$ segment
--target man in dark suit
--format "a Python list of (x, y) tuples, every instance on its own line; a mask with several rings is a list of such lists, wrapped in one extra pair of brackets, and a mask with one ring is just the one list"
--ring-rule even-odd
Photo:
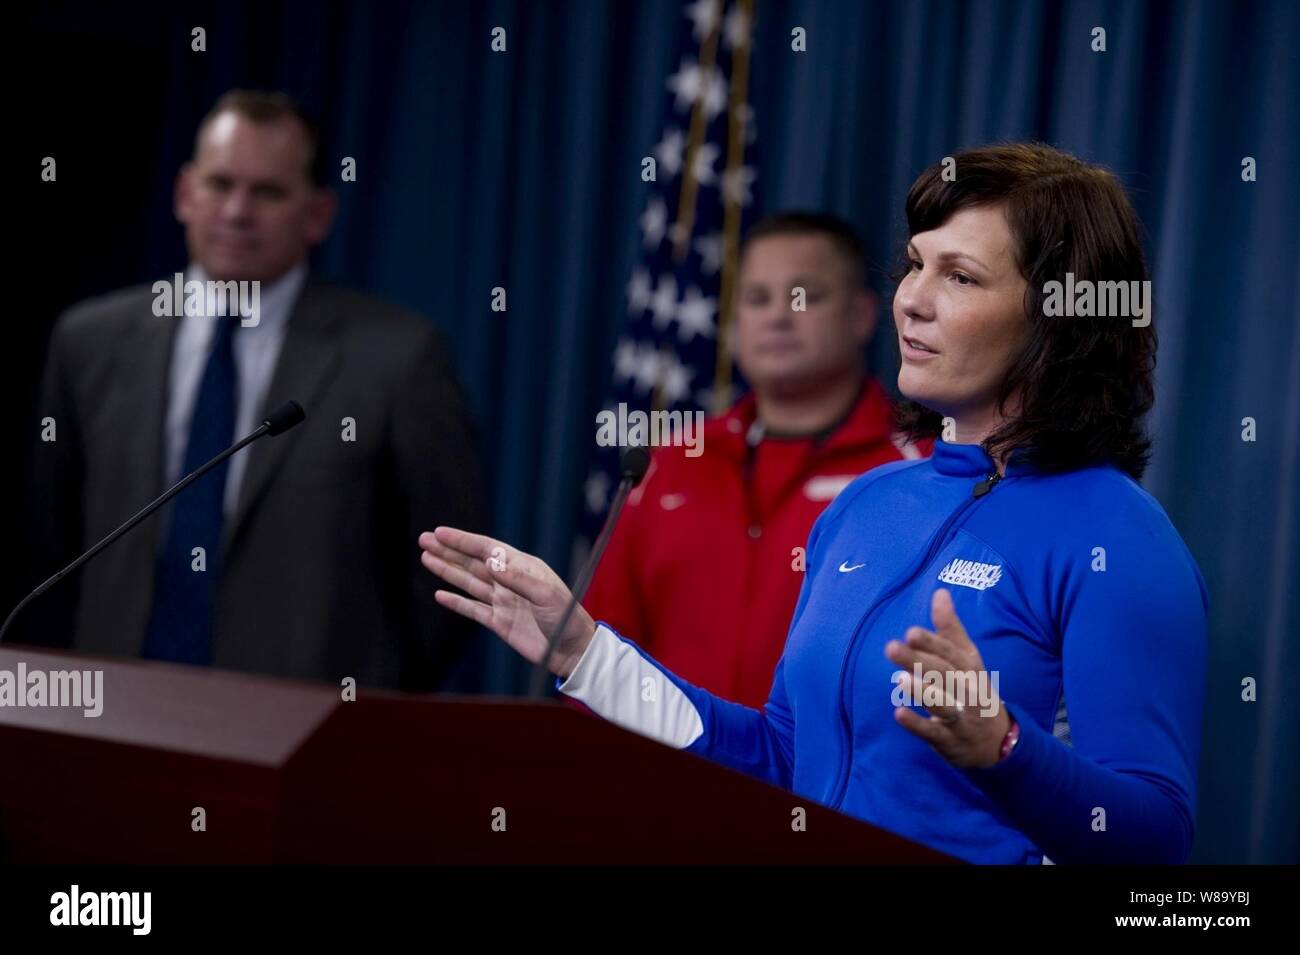
[[(468, 409), (434, 325), (394, 306), (322, 283), (306, 273), (308, 253), (329, 234), (336, 201), (325, 185), (315, 126), (283, 95), (235, 91), (222, 98), (200, 126), (193, 158), (177, 176), (174, 209), (185, 230), (190, 263), (174, 296), (170, 280), (85, 301), (61, 317), (52, 337), (40, 413), (56, 426), (36, 450), (43, 539), (64, 561), (111, 530), (177, 479), (259, 424), (264, 414), (291, 398), (306, 408), (307, 421), (281, 436), (261, 439), (200, 480), (81, 570), (72, 645), (81, 650), (229, 668), (282, 676), (424, 690), (435, 688), (464, 648), (469, 632), (434, 603), (432, 582), (419, 563), (418, 533), (440, 524), (483, 526), (482, 484)], [(236, 287), (235, 309), (204, 289)]]

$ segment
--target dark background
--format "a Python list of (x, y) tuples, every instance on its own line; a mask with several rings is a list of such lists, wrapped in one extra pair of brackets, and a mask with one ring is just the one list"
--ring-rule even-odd
[[(7, 608), (54, 569), (29, 566), (23, 483), (37, 429), (33, 399), (51, 323), (79, 298), (169, 274), (185, 263), (181, 232), (171, 213), (171, 184), (202, 114), (232, 86), (287, 89), (323, 117), (332, 169), (344, 155), (357, 158), (358, 182), (338, 185), (342, 213), (317, 262), (328, 275), (419, 309), (446, 333), (480, 424), (497, 534), (566, 568), (612, 345), (627, 316), (622, 293), (639, 248), (636, 223), (646, 196), (639, 163), (661, 135), (664, 79), (678, 66), (681, 7), (670, 0), (535, 2), (399, 3), (47, 4), (12, 21), (9, 114), (18, 127), (10, 211), (11, 308), (1, 369), (10, 417), (4, 537), (12, 560), (0, 596)], [(1160, 343), (1159, 400), (1150, 422), (1157, 453), (1144, 484), (1164, 505), (1198, 561), (1211, 591), (1211, 638), (1195, 861), (1296, 862), (1298, 785), (1296, 675), (1300, 406), (1300, 4), (1285, 3), (758, 1), (751, 89), (762, 208), (825, 207), (856, 222), (878, 267), (872, 281), (889, 302), (888, 272), (903, 239), (902, 196), (919, 170), (962, 147), (1000, 139), (1040, 138), (1113, 169), (1127, 186), (1148, 230)], [(507, 651), (483, 639), (459, 676), (466, 690), (520, 690), (525, 672)], [(877, 336), (871, 366), (890, 388), (898, 359), (890, 335)], [(489, 310), (491, 287), (508, 288), (509, 312)], [(58, 183), (40, 182), (40, 159), (57, 157)], [(492, 27), (507, 28), (508, 53), (490, 52)], [(792, 27), (807, 28), (808, 53), (790, 52)], [(191, 27), (207, 28), (207, 53), (190, 51)], [(1241, 182), (1241, 157), (1256, 157), (1259, 181)], [(1107, 53), (1091, 52), (1092, 27), (1107, 28)], [(1242, 678), (1258, 681), (1258, 702), (1241, 702)], [(1243, 417), (1257, 420), (1257, 441), (1241, 441)]]

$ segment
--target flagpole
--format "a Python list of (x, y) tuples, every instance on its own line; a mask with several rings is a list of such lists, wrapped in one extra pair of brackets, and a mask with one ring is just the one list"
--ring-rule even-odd
[[(672, 236), (674, 261), (682, 262), (689, 250), (689, 241), (694, 225), (697, 182), (694, 173), (695, 157), (706, 132), (705, 101), (706, 97), (702, 88), (693, 105), (677, 215), (673, 225), (677, 235)], [(717, 0), (715, 8), (717, 15), (701, 51), (699, 67), (701, 77), (709, 77), (715, 64), (722, 21), (721, 15), (723, 0)]]
[[(714, 414), (722, 414), (731, 405), (732, 367), (730, 342), (733, 320), (734, 285), (738, 266), (742, 203), (731, 199), (723, 188), (724, 221), (722, 273), (719, 303), (717, 346), (712, 400)], [(724, 182), (735, 181), (735, 173), (744, 163), (744, 135), (742, 109), (747, 103), (747, 84), (753, 20), (754, 0), (740, 0), (739, 7), (745, 13), (747, 34), (735, 51), (729, 92), (727, 174)]]

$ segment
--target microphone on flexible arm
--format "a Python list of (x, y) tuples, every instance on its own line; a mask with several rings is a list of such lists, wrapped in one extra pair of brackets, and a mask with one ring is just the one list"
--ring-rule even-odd
[(306, 417), (304, 410), (296, 401), (289, 400), (265, 417), (258, 428), (187, 475), (72, 562), (42, 583), (16, 606), (0, 628), (0, 644), (14, 619), (25, 606), (99, 553), (200, 477), (244, 447), (266, 435), (277, 436), (301, 423)]
[(548, 665), (560, 637), (586, 591), (612, 534), (614, 527), (630, 493), (644, 478), (650, 463), (650, 455), (646, 447), (634, 446), (625, 450), (620, 463), (620, 482), (604, 524), (571, 590), (571, 596), (558, 625), (548, 639), (546, 651), (541, 660), (534, 668), (530, 697), (537, 698), (542, 696), (549, 674)]

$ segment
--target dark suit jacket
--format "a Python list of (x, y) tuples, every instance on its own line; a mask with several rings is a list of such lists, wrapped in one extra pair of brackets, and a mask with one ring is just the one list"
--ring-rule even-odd
[[(433, 324), (396, 307), (309, 279), (294, 307), (263, 411), (296, 399), (307, 411), (307, 421), (279, 437), (264, 437), (239, 453), (249, 455), (234, 515), (226, 520), (218, 586), (214, 665), (272, 675), (415, 689), (433, 689), (463, 650), (470, 630), (433, 602), (437, 582), (419, 563), (418, 533), (440, 524), (480, 527), (484, 524), (482, 482), (469, 412)], [(153, 291), (145, 285), (81, 303), (62, 316), (54, 328), (39, 413), (57, 421), (57, 441), (37, 446), (37, 498), (47, 575), (127, 519), (164, 488), (163, 435), (175, 319), (152, 315)], [(83, 651), (139, 655), (151, 609), (155, 556), (170, 521), (170, 507), (162, 509), (81, 569), (72, 645)], [(342, 441), (344, 417), (355, 419), (356, 441)], [(67, 602), (72, 588), (41, 599)]]

